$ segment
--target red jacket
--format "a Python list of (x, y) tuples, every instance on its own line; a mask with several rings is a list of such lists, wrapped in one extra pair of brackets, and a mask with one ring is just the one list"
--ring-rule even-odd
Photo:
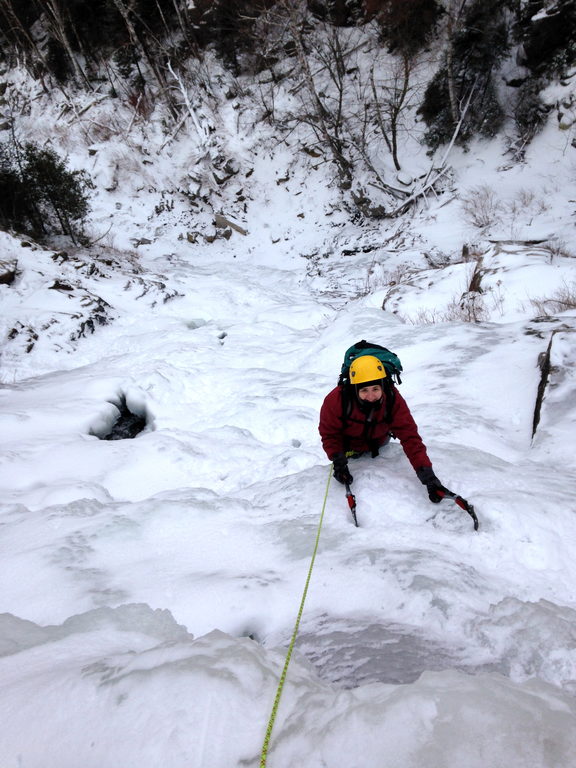
[(371, 450), (384, 444), (391, 433), (399, 439), (406, 455), (414, 469), (432, 466), (424, 444), (418, 432), (418, 428), (402, 395), (394, 388), (395, 393), (391, 423), (386, 422), (386, 394), (380, 408), (372, 412), (372, 420), (368, 422), (368, 414), (361, 410), (354, 394), (350, 393), (350, 404), (347, 416), (343, 424), (342, 401), (342, 387), (338, 386), (326, 396), (321, 409), (319, 427), (323, 448), (331, 461), (335, 454), (352, 450), (360, 452)]

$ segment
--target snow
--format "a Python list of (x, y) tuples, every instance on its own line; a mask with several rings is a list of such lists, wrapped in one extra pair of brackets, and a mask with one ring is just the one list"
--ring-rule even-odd
[[(574, 308), (541, 317), (532, 303), (576, 284), (574, 233), (574, 151), (552, 121), (519, 165), (503, 171), (504, 149), (499, 141), (454, 151), (455, 199), (432, 199), (407, 220), (351, 224), (325, 165), (313, 166), (244, 132), (229, 139), (242, 161), (238, 187), (246, 188), (246, 211), (222, 196), (220, 210), (249, 232), (206, 240), (217, 232), (205, 208), (191, 209), (176, 191), (200, 138), (194, 127), (164, 150), (139, 140), (137, 124), (129, 142), (94, 142), (94, 235), (113, 229), (89, 257), (82, 249), (46, 250), (0, 232), (1, 260), (18, 262), (17, 280), (0, 288), (2, 345), (0, 397), (1, 462), (0, 762), (3, 768), (214, 768), (256, 766), (305, 583), (330, 470), (316, 431), (320, 404), (337, 379), (344, 350), (362, 337), (384, 344), (400, 355), (405, 371), (402, 387), (441, 481), (476, 505), (480, 529), (452, 502), (432, 506), (396, 441), (375, 460), (361, 458), (352, 464), (360, 527), (353, 528), (342, 487), (330, 482), (317, 557), (270, 744), (270, 768), (294, 766), (442, 768), (568, 768), (576, 765), (576, 477), (573, 470), (576, 412)], [(491, 186), (500, 202), (494, 226), (482, 232), (465, 218), (459, 198), (482, 183)], [(104, 441), (123, 401), (149, 425), (133, 440)], [(532, 434), (542, 360), (550, 346), (551, 367), (536, 434)], [(79, 168), (86, 148), (72, 125), (58, 135)], [(20, 129), (49, 134), (49, 110), (22, 119)], [(482, 290), (472, 310), (461, 303), (477, 270)], [(140, 146), (155, 147), (148, 165), (140, 164)], [(174, 207), (153, 211), (163, 201), (174, 200)]]

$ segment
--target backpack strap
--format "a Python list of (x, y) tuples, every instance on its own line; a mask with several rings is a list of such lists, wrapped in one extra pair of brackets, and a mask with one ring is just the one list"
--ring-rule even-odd
[(395, 390), (393, 384), (387, 376), (383, 381), (384, 386), (384, 390), (386, 401), (386, 409), (385, 420), (389, 425), (392, 421), (392, 413), (395, 402)]
[(351, 389), (351, 385), (347, 383), (344, 383), (340, 385), (341, 387), (341, 392), (342, 414), (341, 412), (342, 429), (345, 430), (351, 409), (351, 400), (352, 394), (350, 390)]

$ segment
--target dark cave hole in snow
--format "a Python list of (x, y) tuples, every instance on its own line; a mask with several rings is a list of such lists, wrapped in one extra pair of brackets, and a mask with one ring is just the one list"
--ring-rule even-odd
[(125, 396), (121, 395), (119, 402), (113, 404), (118, 411), (118, 416), (108, 431), (96, 433), (93, 429), (92, 433), (102, 440), (113, 440), (132, 439), (142, 432), (148, 426), (148, 421), (145, 415), (135, 413), (129, 409)]

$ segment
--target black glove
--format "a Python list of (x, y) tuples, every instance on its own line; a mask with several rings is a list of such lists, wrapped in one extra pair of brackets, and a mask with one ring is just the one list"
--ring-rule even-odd
[(416, 474), (423, 485), (426, 485), (430, 501), (434, 503), (440, 502), (447, 490), (441, 483), (434, 473), (432, 467), (422, 467), (416, 470)]
[(332, 458), (334, 470), (334, 478), (339, 482), (343, 484), (349, 484), (353, 482), (353, 477), (349, 471), (348, 466), (348, 462), (344, 453), (337, 453)]

